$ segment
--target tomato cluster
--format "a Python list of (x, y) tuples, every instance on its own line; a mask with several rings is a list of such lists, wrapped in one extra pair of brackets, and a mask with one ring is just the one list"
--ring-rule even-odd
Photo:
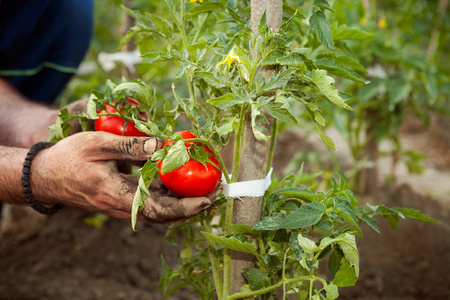
[[(131, 121), (127, 121), (120, 117), (116, 116), (104, 115), (95, 120), (95, 131), (103, 131), (118, 135), (129, 136), (148, 136), (143, 132), (139, 131), (135, 126), (135, 123)], [(117, 110), (111, 106), (105, 103), (106, 110), (100, 110), (96, 113), (100, 114), (113, 113), (117, 113)], [(136, 105), (140, 104), (134, 99), (130, 97), (127, 97), (127, 101), (132, 105), (138, 106)], [(144, 122), (148, 117), (145, 113), (140, 113), (141, 116)], [(125, 106), (125, 102), (124, 104), (121, 106)]]
[[(219, 184), (222, 175), (222, 171), (214, 166), (219, 166), (217, 159), (213, 156), (207, 158), (211, 161), (211, 163), (207, 162), (205, 165), (192, 159), (180, 167), (170, 172), (163, 174), (159, 171), (159, 175), (164, 185), (175, 194), (181, 197), (195, 197), (206, 196), (213, 192)], [(182, 131), (177, 133), (180, 133), (183, 139), (192, 139), (197, 137), (189, 131)], [(168, 139), (164, 142), (163, 146), (175, 144), (175, 142)], [(195, 142), (186, 142), (185, 144), (189, 152), (189, 150)], [(213, 153), (211, 149), (206, 146), (204, 152)], [(162, 160), (158, 165), (159, 170), (161, 171)]]

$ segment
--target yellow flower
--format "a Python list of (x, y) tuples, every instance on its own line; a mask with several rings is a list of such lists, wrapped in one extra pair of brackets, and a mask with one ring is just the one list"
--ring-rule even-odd
[(190, 0), (189, 3), (194, 3), (198, 2), (203, 3), (204, 0)]
[(228, 67), (229, 70), (231, 66), (231, 65), (233, 61), (237, 61), (239, 63), (243, 63), (242, 59), (241, 61), (239, 57), (239, 56), (235, 54), (234, 49), (232, 49), (228, 55), (227, 55), (223, 61), (219, 63), (218, 67), (226, 63), (227, 63)]
[(387, 26), (387, 22), (386, 19), (382, 18), (378, 21), (378, 27), (381, 29), (385, 28)]

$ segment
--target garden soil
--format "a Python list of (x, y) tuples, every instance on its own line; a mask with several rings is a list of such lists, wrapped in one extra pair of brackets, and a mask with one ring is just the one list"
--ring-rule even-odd
[[(165, 298), (156, 288), (162, 270), (160, 257), (163, 255), (168, 264), (175, 267), (180, 247), (167, 244), (164, 239), (167, 226), (139, 224), (137, 233), (131, 230), (130, 221), (110, 218), (101, 226), (95, 228), (85, 222), (96, 215), (67, 207), (57, 214), (49, 217), (40, 215), (27, 208), (19, 209), (7, 206), (8, 214), (3, 213), (3, 221), (0, 230), (0, 300), (42, 300), (104, 299), (111, 300), (128, 299), (157, 300)], [(375, 195), (358, 198), (363, 202), (382, 203), (392, 207), (409, 207), (417, 209), (441, 221), (440, 225), (424, 223), (408, 220), (401, 220), (396, 231), (391, 230), (384, 220), (379, 220), (381, 235), (363, 226), (363, 239), (357, 242), (361, 257), (359, 282), (353, 287), (340, 289), (341, 299), (362, 300), (433, 300), (450, 299), (450, 194), (441, 193), (438, 197), (404, 180), (398, 185), (386, 185)], [(198, 299), (186, 289), (173, 295), (168, 299)], [(448, 175), (450, 168), (444, 167), (441, 171)], [(450, 186), (450, 181), (443, 181), (444, 187)]]

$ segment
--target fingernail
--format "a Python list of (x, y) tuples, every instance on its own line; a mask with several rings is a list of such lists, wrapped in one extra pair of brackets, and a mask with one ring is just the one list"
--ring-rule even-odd
[(158, 144), (158, 140), (154, 138), (150, 138), (144, 142), (144, 152), (149, 156), (151, 156), (157, 149)]

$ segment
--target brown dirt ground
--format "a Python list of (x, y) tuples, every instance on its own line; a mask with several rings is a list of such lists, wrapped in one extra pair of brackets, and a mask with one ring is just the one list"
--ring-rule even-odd
[[(16, 210), (20, 215), (14, 217), (14, 222), (0, 228), (0, 300), (11, 300), (46, 299), (50, 300), (95, 299), (117, 300), (122, 299), (163, 299), (163, 295), (155, 290), (161, 270), (160, 256), (163, 254), (170, 265), (175, 266), (179, 249), (164, 242), (165, 226), (139, 224), (137, 233), (132, 231), (128, 220), (109, 219), (100, 229), (84, 224), (83, 219), (93, 215), (86, 212), (66, 208), (52, 217), (44, 217), (27, 209)], [(381, 235), (368, 228), (363, 227), (363, 240), (358, 242), (361, 258), (360, 279), (355, 287), (340, 289), (341, 299), (362, 300), (376, 300), (450, 299), (450, 216), (449, 199), (430, 197), (428, 193), (420, 193), (407, 183), (394, 186), (386, 185), (379, 194), (359, 200), (374, 203), (381, 203), (394, 207), (398, 206), (415, 208), (441, 221), (442, 225), (428, 224), (409, 220), (401, 221), (396, 231), (392, 231), (382, 219), (379, 223)], [(197, 299), (184, 290), (169, 299)], [(443, 167), (448, 175), (449, 170)]]

